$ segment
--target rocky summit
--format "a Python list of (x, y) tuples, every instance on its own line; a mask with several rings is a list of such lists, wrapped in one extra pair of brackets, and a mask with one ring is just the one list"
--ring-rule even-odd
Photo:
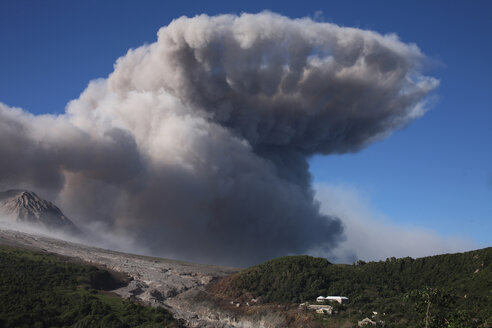
[(0, 192), (0, 217), (5, 220), (18, 223), (41, 227), (52, 230), (52, 229), (75, 234), (79, 233), (80, 231), (73, 222), (66, 217), (58, 207), (51, 202), (41, 198), (35, 193), (31, 191), (14, 189), (16, 190), (9, 190), (4, 192)]

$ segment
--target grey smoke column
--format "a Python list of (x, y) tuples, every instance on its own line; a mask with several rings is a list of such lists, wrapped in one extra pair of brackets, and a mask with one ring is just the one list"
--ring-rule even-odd
[(114, 72), (106, 79), (92, 81), (79, 98), (69, 103), (66, 114), (59, 116), (34, 116), (18, 109), (0, 105), (0, 152), (9, 156), (0, 158), (0, 187), (28, 187), (52, 193), (65, 211), (80, 225), (98, 222), (114, 233), (128, 235), (147, 247), (151, 253), (196, 261), (245, 265), (281, 255), (321, 251), (328, 255), (343, 236), (343, 225), (338, 218), (321, 215), (314, 201), (307, 161), (310, 155), (353, 152), (405, 125), (425, 113), (425, 97), (439, 82), (420, 73), (420, 66), (424, 57), (416, 46), (404, 44), (395, 36), (315, 22), (307, 18), (294, 20), (268, 12), (258, 14), (183, 17), (160, 29), (157, 42), (130, 51), (116, 62)]

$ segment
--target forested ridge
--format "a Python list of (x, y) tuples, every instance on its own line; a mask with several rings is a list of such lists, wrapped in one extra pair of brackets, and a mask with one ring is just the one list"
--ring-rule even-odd
[(18, 249), (4, 246), (0, 246), (0, 327), (122, 327), (180, 327), (169, 312), (161, 308), (152, 308), (102, 292), (105, 289), (111, 289), (117, 287), (120, 281), (107, 271), (96, 267), (81, 263), (76, 263), (55, 255)]
[(210, 287), (211, 292), (233, 298), (240, 298), (247, 294), (266, 303), (290, 303), (315, 302), (316, 296), (339, 295), (350, 297), (349, 304), (337, 308), (339, 312), (338, 316), (357, 318), (371, 317), (388, 327), (416, 327), (425, 325), (427, 306), (430, 302), (427, 319), (429, 327), (490, 327), (492, 323), (492, 272), (491, 267), (492, 247), (464, 253), (439, 255), (415, 259), (409, 258), (390, 258), (385, 261), (367, 262), (359, 261), (351, 265), (333, 265), (325, 259), (306, 256), (290, 256), (278, 258), (247, 269), (218, 281)]

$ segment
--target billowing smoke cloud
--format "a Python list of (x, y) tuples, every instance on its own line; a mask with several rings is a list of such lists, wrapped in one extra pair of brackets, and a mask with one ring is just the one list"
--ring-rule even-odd
[(160, 29), (157, 42), (130, 51), (116, 62), (114, 72), (106, 79), (92, 81), (79, 98), (69, 103), (65, 114), (58, 116), (34, 116), (21, 110), (0, 105), (0, 187), (28, 187), (55, 201), (79, 225), (96, 224), (114, 233), (131, 236), (154, 254), (196, 261), (245, 265), (282, 255), (308, 252), (313, 249), (329, 253), (343, 237), (343, 225), (338, 218), (320, 214), (312, 189), (307, 160), (311, 155), (354, 152), (406, 125), (425, 112), (425, 96), (437, 85), (437, 81), (420, 73), (423, 56), (417, 46), (401, 43), (396, 36), (312, 21), (308, 18), (295, 20), (267, 12), (257, 14), (183, 17)]

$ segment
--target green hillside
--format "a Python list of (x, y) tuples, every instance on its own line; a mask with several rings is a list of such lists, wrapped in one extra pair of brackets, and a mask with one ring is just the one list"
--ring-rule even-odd
[(491, 267), (492, 247), (480, 250), (455, 254), (450, 254), (414, 259), (408, 257), (399, 259), (393, 258), (384, 261), (367, 263), (360, 261), (351, 265), (332, 265), (325, 259), (306, 256), (293, 256), (278, 258), (242, 271), (217, 282), (209, 289), (214, 293), (232, 298), (240, 298), (249, 295), (266, 303), (289, 303), (314, 302), (317, 296), (336, 295), (347, 296), (350, 300), (349, 304), (337, 307), (339, 311), (338, 317), (350, 317), (355, 318), (374, 317), (373, 311), (377, 312), (377, 319), (383, 321), (386, 327), (413, 327), (424, 326), (427, 306), (429, 302), (429, 327), (490, 327), (492, 323), (492, 271)]
[(101, 290), (117, 287), (120, 281), (107, 271), (88, 265), (70, 262), (62, 257), (2, 246), (0, 250), (0, 327), (111, 327), (180, 327), (177, 323), (165, 309), (147, 307), (113, 296)]

